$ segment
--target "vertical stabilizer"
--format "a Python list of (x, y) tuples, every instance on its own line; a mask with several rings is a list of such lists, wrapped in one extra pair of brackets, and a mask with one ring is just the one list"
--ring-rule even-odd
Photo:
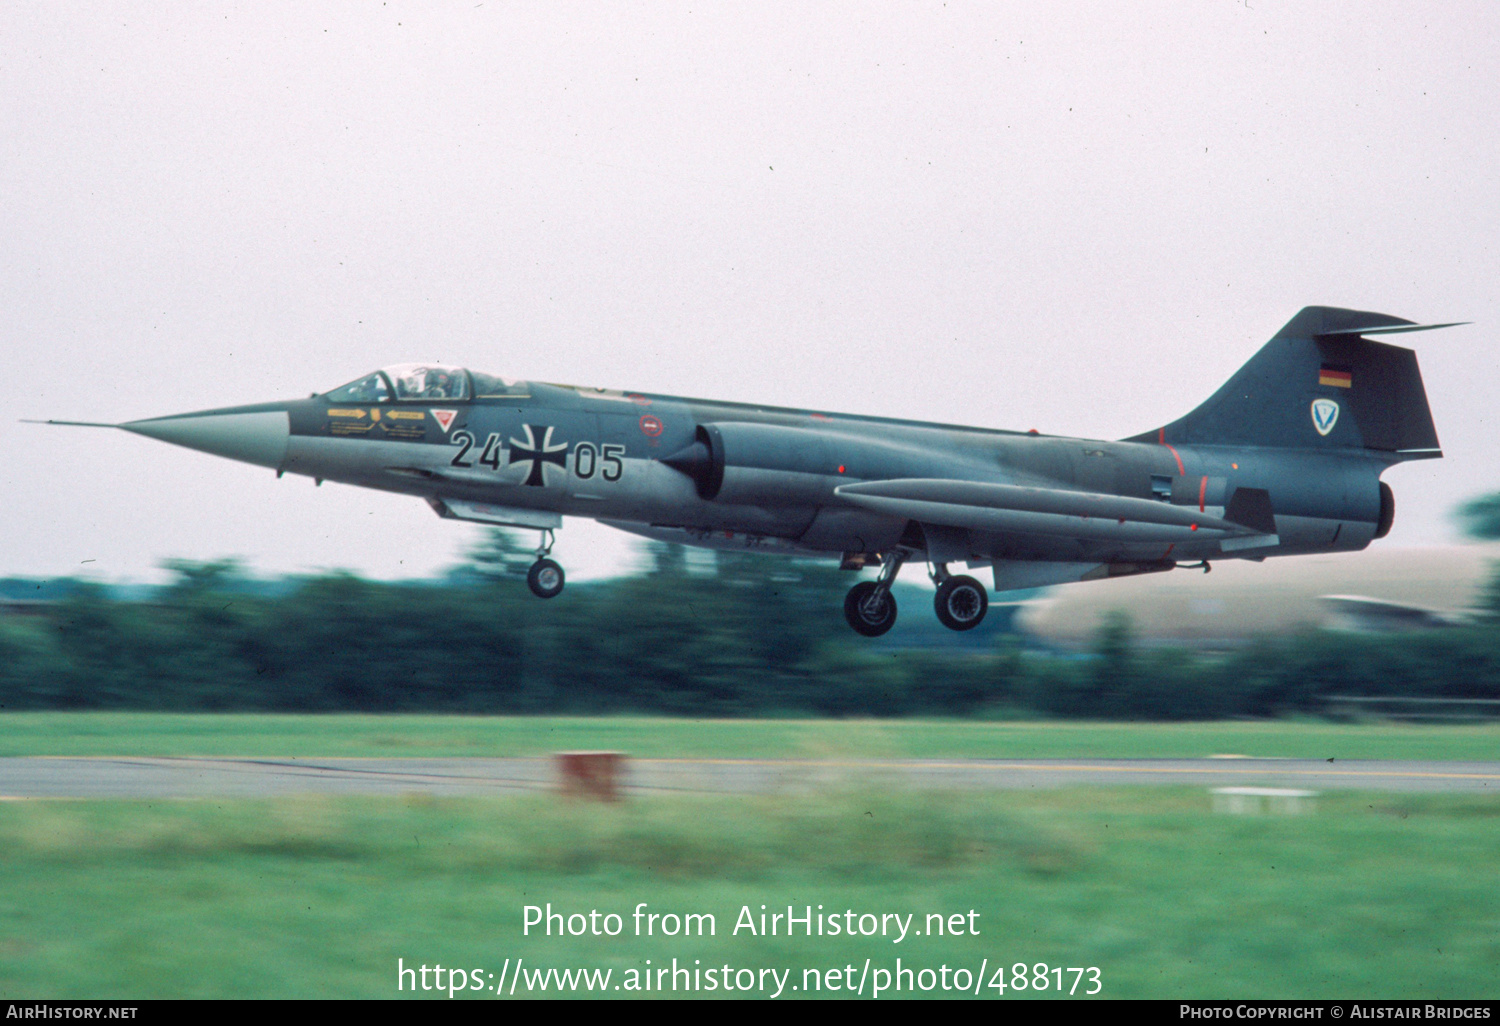
[(1299, 312), (1260, 351), (1203, 404), (1167, 426), (1127, 440), (1176, 444), (1232, 444), (1304, 449), (1372, 449), (1394, 461), (1442, 456), (1416, 358), (1411, 350), (1373, 341), (1365, 335), (1403, 333), (1453, 325), (1421, 325), (1385, 314), (1326, 307), (1308, 307)]

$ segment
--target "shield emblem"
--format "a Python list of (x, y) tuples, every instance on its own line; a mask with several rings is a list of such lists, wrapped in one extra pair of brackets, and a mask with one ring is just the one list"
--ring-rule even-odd
[(1312, 419), (1316, 430), (1320, 436), (1326, 436), (1333, 430), (1339, 415), (1339, 406), (1337, 402), (1326, 398), (1319, 398), (1312, 401), (1311, 410)]

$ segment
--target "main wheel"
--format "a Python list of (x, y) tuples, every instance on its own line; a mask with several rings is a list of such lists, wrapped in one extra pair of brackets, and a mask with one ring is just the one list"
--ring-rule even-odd
[(879, 636), (890, 630), (897, 618), (897, 607), (894, 597), (887, 591), (878, 605), (872, 609), (867, 607), (867, 601), (878, 585), (873, 581), (864, 581), (853, 586), (847, 594), (844, 604), (844, 612), (847, 622), (857, 633), (869, 637)]
[(545, 599), (555, 597), (564, 589), (565, 579), (563, 568), (555, 561), (543, 558), (538, 560), (528, 569), (527, 582), (530, 589), (536, 596)]
[(937, 617), (944, 626), (956, 631), (968, 630), (977, 626), (983, 619), (987, 611), (988, 600), (985, 589), (980, 582), (970, 576), (953, 576), (945, 578), (938, 586), (935, 597), (935, 609)]

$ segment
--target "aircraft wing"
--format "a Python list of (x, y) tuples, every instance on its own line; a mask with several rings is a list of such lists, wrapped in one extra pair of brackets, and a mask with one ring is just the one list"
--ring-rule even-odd
[(850, 484), (838, 487), (834, 494), (853, 504), (882, 513), (932, 524), (996, 532), (1010, 532), (1131, 541), (1178, 541), (1192, 536), (1191, 532), (1205, 530), (1236, 537), (1257, 536), (1265, 532), (1193, 509), (1160, 501), (1072, 490), (941, 479), (898, 479)]

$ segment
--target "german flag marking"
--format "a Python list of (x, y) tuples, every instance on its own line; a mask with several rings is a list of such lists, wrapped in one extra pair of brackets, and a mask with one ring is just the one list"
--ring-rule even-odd
[(1350, 370), (1343, 368), (1331, 367), (1326, 365), (1320, 368), (1318, 382), (1320, 386), (1328, 386), (1346, 388), (1352, 388), (1352, 374)]

